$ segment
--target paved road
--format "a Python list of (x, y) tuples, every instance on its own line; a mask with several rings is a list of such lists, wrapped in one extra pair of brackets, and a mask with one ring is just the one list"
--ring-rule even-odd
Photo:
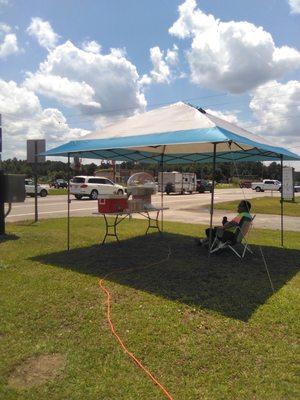
[[(164, 213), (165, 220), (186, 222), (202, 224), (209, 224), (209, 207), (205, 207), (210, 201), (210, 193), (204, 193), (206, 194), (176, 195), (164, 196), (164, 206), (169, 207)], [(65, 195), (58, 195), (56, 196), (49, 196), (45, 198), (39, 198), (39, 218), (50, 218), (65, 217), (67, 210), (67, 200)], [(246, 188), (243, 193), (241, 189), (217, 189), (215, 192), (215, 202), (229, 201), (237, 199), (244, 199), (244, 194), (247, 199), (255, 197), (260, 197), (269, 196), (271, 193), (257, 193)], [(15, 204), (10, 215), (7, 217), (7, 221), (16, 221), (34, 219), (34, 199), (28, 197), (24, 204)], [(72, 197), (71, 208), (71, 216), (91, 216), (93, 212), (97, 211), (97, 202), (87, 199), (77, 200)], [(259, 227), (275, 229), (280, 229), (280, 216), (260, 215), (257, 216), (255, 225)], [(300, 218), (289, 217), (285, 217), (285, 229), (290, 230), (296, 230), (300, 231)], [(215, 211), (214, 222), (217, 225), (225, 212)], [(160, 194), (153, 196), (153, 204), (159, 206), (161, 202)], [(227, 213), (229, 219), (233, 214)], [(273, 195), (279, 197), (279, 192)]]

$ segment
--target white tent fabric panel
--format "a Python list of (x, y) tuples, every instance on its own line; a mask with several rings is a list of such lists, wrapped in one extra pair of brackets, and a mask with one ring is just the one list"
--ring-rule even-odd
[(202, 113), (198, 109), (183, 102), (178, 102), (173, 104), (166, 106), (127, 118), (121, 120), (106, 127), (99, 131), (94, 132), (85, 136), (84, 139), (95, 139), (125, 137), (129, 136), (144, 135), (178, 131), (182, 131), (198, 129), (208, 129), (216, 126), (251, 140), (261, 143), (273, 146), (274, 144), (264, 138), (206, 112)]
[(151, 134), (185, 130), (200, 129), (204, 129), (211, 128), (215, 126), (214, 122), (207, 118), (195, 108), (188, 105), (182, 102), (180, 102), (163, 107), (140, 114), (135, 115), (131, 117), (123, 119), (106, 127), (99, 131), (94, 132), (85, 136), (84, 139), (96, 139), (121, 137)]
[(261, 136), (248, 131), (229, 122), (225, 120), (219, 118), (211, 114), (207, 113), (206, 112), (206, 116), (214, 125), (226, 130), (236, 134), (247, 139), (260, 143), (272, 146), (274, 146), (274, 143), (269, 140), (268, 140)]

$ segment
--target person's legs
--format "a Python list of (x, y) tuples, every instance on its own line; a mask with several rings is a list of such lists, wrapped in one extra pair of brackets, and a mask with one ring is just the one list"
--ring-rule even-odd
[(222, 236), (219, 236), (218, 234), (218, 238), (224, 243), (228, 241), (232, 242), (234, 240), (235, 236), (236, 235), (232, 232), (227, 230), (223, 230)]
[(195, 240), (198, 245), (205, 245), (209, 243), (210, 233), (211, 230), (211, 241), (213, 242), (217, 234), (218, 230), (221, 227), (215, 227), (211, 229), (209, 228), (205, 229), (206, 237), (207, 238), (201, 239), (196, 238)]
[(215, 227), (211, 229), (209, 228), (208, 227), (205, 231), (207, 239), (209, 239), (210, 235), (210, 230), (211, 232), (211, 236), (212, 240), (215, 238), (217, 230), (217, 227)]
[(209, 242), (210, 232), (211, 230), (211, 237), (212, 243), (216, 235), (217, 229), (217, 227), (211, 228), (213, 229), (208, 228), (205, 230), (206, 236), (206, 238), (202, 239), (196, 239), (196, 243), (201, 246), (203, 245), (207, 245)]

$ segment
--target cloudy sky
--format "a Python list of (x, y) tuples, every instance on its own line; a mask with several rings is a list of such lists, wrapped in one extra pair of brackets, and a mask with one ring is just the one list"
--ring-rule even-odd
[(48, 149), (70, 139), (77, 139), (120, 118), (178, 101), (184, 101), (216, 112), (252, 131), (258, 132), (278, 144), (300, 153), (300, 0), (134, 0), (53, 0), (49, 1), (31, 0), (0, 0), (0, 112), (2, 116), (4, 140), (2, 158), (25, 157), (25, 141), (29, 138), (46, 138)]

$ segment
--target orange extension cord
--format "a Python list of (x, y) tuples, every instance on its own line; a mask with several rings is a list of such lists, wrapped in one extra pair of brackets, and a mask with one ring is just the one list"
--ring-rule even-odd
[[(129, 269), (120, 269), (116, 271), (112, 271), (104, 276), (100, 281), (99, 279), (99, 285), (101, 289), (106, 295), (106, 317), (112, 333), (119, 344), (125, 353), (134, 361), (136, 365), (140, 368), (147, 374), (154, 384), (158, 386), (169, 400), (174, 400), (170, 393), (167, 390), (154, 376), (137, 358), (133, 353), (129, 351), (120, 337), (117, 333), (114, 325), (111, 318), (111, 300), (112, 296), (108, 290), (104, 285), (104, 281), (108, 276), (113, 274), (117, 272), (124, 272), (135, 271), (134, 267)], [(170, 247), (168, 254), (166, 258), (157, 262), (149, 264), (142, 268), (143, 269), (152, 267), (169, 260), (171, 254)]]

